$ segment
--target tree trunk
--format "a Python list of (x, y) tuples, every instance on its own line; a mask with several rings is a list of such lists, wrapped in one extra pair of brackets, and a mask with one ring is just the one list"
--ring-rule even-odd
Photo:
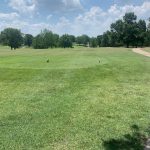
[(143, 41), (141, 44), (141, 47), (143, 47), (144, 43)]
[(128, 42), (126, 46), (127, 46), (128, 49), (129, 47), (129, 43)]

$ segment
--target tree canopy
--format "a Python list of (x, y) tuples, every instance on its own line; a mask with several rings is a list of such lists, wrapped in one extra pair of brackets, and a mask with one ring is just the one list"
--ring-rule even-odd
[(30, 47), (31, 47), (33, 40), (33, 36), (30, 34), (25, 34), (24, 39), (24, 45)]
[(53, 33), (53, 32), (46, 29), (45, 29), (33, 39), (33, 47), (36, 49), (43, 49), (57, 47), (59, 40), (59, 35)]
[(15, 49), (20, 47), (23, 43), (23, 39), (21, 31), (17, 29), (9, 28), (4, 29), (1, 33), (0, 38), (1, 43), (4, 45), (10, 46), (12, 48), (10, 49)]
[(36, 49), (44, 49), (48, 48), (61, 47), (65, 48), (69, 47), (73, 47), (73, 44), (75, 44), (87, 47), (87, 46), (94, 47), (113, 47), (124, 46), (128, 47), (133, 46), (131, 47), (146, 46), (150, 46), (150, 19), (149, 17), (149, 22), (147, 25), (145, 20), (140, 19), (138, 20), (136, 15), (132, 12), (129, 12), (124, 15), (122, 19), (117, 20), (113, 23), (110, 26), (110, 30), (106, 31), (101, 35), (99, 35), (96, 37), (92, 37), (92, 38), (85, 34), (76, 37), (72, 35), (65, 34), (61, 36), (47, 29), (45, 29), (39, 34), (34, 37), (30, 34), (22, 34), (20, 30), (11, 28), (7, 28), (2, 31), (0, 35), (0, 43), (4, 45), (7, 45), (11, 47), (11, 49), (15, 49), (18, 48), (23, 45), (27, 46), (31, 46)]
[(104, 34), (97, 37), (98, 39), (98, 45), (101, 46), (105, 46), (103, 47), (110, 46), (123, 46), (125, 45), (127, 47), (132, 46), (134, 47), (141, 46), (141, 47), (145, 45), (145, 46), (149, 46), (150, 44), (150, 39), (149, 41), (150, 35), (149, 29), (150, 25), (150, 23), (147, 27), (145, 20), (139, 19), (141, 20), (137, 20), (137, 16), (132, 12), (128, 12), (130, 13), (126, 13), (123, 17), (123, 19), (120, 19), (116, 21), (117, 22), (111, 24), (110, 29), (111, 30), (104, 33)]
[(65, 48), (72, 48), (73, 44), (72, 46), (72, 41), (69, 35), (65, 34), (66, 35), (62, 35), (59, 40), (59, 46)]
[(89, 39), (88, 35), (81, 35), (83, 36), (78, 36), (76, 39), (76, 43), (80, 45), (87, 46), (90, 41), (90, 37)]

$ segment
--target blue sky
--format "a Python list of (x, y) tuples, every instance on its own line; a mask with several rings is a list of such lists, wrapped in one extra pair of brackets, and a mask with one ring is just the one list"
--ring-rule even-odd
[(87, 34), (90, 36), (96, 36), (100, 34), (109, 29), (110, 24), (116, 20), (121, 18), (127, 12), (134, 11), (138, 17), (138, 18), (142, 18), (147, 20), (150, 16), (150, 0), (1, 0), (0, 5), (0, 31), (7, 27), (12, 27), (16, 28), (21, 29), (22, 32), (26, 33), (30, 33), (34, 35), (38, 34), (42, 29), (46, 28), (52, 31), (61, 35), (67, 33), (76, 35)]

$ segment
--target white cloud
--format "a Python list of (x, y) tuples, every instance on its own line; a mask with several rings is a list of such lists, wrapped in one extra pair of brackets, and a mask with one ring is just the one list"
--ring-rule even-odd
[(43, 22), (42, 23), (32, 24), (28, 22), (19, 20), (14, 20), (10, 22), (0, 22), (0, 29), (2, 30), (6, 28), (10, 28), (9, 27), (20, 29), (23, 33), (26, 33), (36, 35), (39, 33), (40, 33), (40, 31), (46, 28), (46, 29), (50, 29), (52, 28), (51, 25), (47, 24)]
[(16, 19), (18, 19), (20, 17), (18, 13), (14, 12), (12, 13), (0, 13), (0, 19), (4, 21), (10, 21)]
[(82, 8), (80, 0), (62, 0), (62, 1), (66, 7), (71, 8)]
[(126, 6), (123, 8), (129, 11), (134, 11), (138, 16), (139, 17), (146, 18), (150, 17), (149, 13), (150, 15), (150, 2), (146, 1), (148, 2), (144, 2), (141, 6), (130, 6), (132, 5), (128, 6)]
[(65, 11), (77, 9), (81, 9), (82, 7), (80, 0), (36, 0), (39, 9), (43, 9), (43, 8), (47, 10), (48, 11), (52, 12), (53, 11), (63, 11), (61, 10)]
[[(36, 24), (23, 21), (23, 20), (19, 19), (18, 14), (12, 13), (10, 18), (14, 17), (14, 21), (9, 20), (6, 22), (6, 19), (9, 14), (0, 14), (0, 18), (2, 18), (2, 22), (0, 24), (0, 28), (3, 29), (5, 27), (11, 26), (16, 27), (22, 29), (23, 32), (27, 33), (31, 33), (35, 35), (39, 33), (42, 29), (47, 28), (57, 33), (62, 34), (67, 33), (77, 35), (83, 34), (87, 34), (91, 36), (96, 36), (103, 33), (105, 31), (109, 29), (111, 23), (118, 19), (122, 18), (125, 13), (127, 12), (134, 11), (136, 15), (140, 18), (146, 19), (149, 17), (150, 11), (150, 2), (144, 2), (143, 4), (138, 6), (128, 5), (120, 6), (116, 5), (112, 5), (108, 10), (102, 10), (99, 6), (93, 7), (89, 10), (82, 13), (70, 20), (64, 17), (60, 17), (59, 21), (56, 23), (43, 23), (45, 22), (40, 23), (36, 23)], [(78, 7), (80, 6), (80, 1), (78, 0), (56, 0), (55, 2), (62, 1), (61, 6), (63, 3), (68, 7), (71, 5)], [(43, 1), (43, 3), (48, 1), (48, 0), (37, 0), (38, 2), (39, 3)], [(51, 15), (50, 15), (46, 17), (48, 18), (46, 19), (51, 19)], [(12, 1), (16, 1), (18, 0), (10, 0)], [(23, 1), (24, 0), (20, 0), (18, 1)], [(29, 4), (27, 3), (26, 2), (27, 5), (24, 6), (26, 6)], [(34, 1), (30, 0), (30, 2), (32, 1), (33, 2)], [(5, 21), (4, 23), (3, 21), (4, 19)], [(50, 5), (50, 1), (53, 2), (49, 0)], [(33, 4), (29, 3), (30, 4), (32, 5)]]
[(53, 15), (51, 14), (47, 16), (46, 19), (49, 20), (51, 19)]
[(31, 13), (35, 11), (36, 7), (36, 0), (9, 0), (9, 6), (15, 10), (16, 10), (20, 13)]
[(88, 11), (84, 13), (77, 16), (72, 23), (70, 22), (73, 34), (77, 35), (80, 34), (84, 34), (84, 33), (88, 34), (92, 36), (97, 36), (95, 35), (101, 34), (105, 31), (109, 29), (111, 23), (116, 21), (117, 19), (121, 19), (127, 11), (128, 12), (136, 12), (134, 13), (138, 16), (138, 20), (139, 18), (146, 19), (149, 17), (150, 11), (150, 2), (145, 2), (140, 6), (126, 5), (124, 6), (112, 5), (109, 9), (105, 11), (103, 10), (99, 7), (93, 7)]
[(81, 9), (82, 7), (80, 1), (81, 0), (9, 0), (9, 5), (12, 9), (16, 10), (20, 13), (24, 14), (28, 13), (32, 13), (36, 11), (34, 10), (39, 10), (52, 12), (59, 11), (68, 11), (72, 10)]

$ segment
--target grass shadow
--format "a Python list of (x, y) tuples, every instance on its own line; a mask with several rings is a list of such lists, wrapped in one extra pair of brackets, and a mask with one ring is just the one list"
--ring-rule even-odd
[(134, 125), (131, 127), (133, 131), (133, 134), (128, 134), (124, 135), (124, 137), (120, 139), (112, 139), (108, 141), (104, 141), (104, 143), (103, 144), (106, 150), (144, 150), (146, 140), (147, 140), (146, 136), (142, 134), (138, 126), (136, 125)]

